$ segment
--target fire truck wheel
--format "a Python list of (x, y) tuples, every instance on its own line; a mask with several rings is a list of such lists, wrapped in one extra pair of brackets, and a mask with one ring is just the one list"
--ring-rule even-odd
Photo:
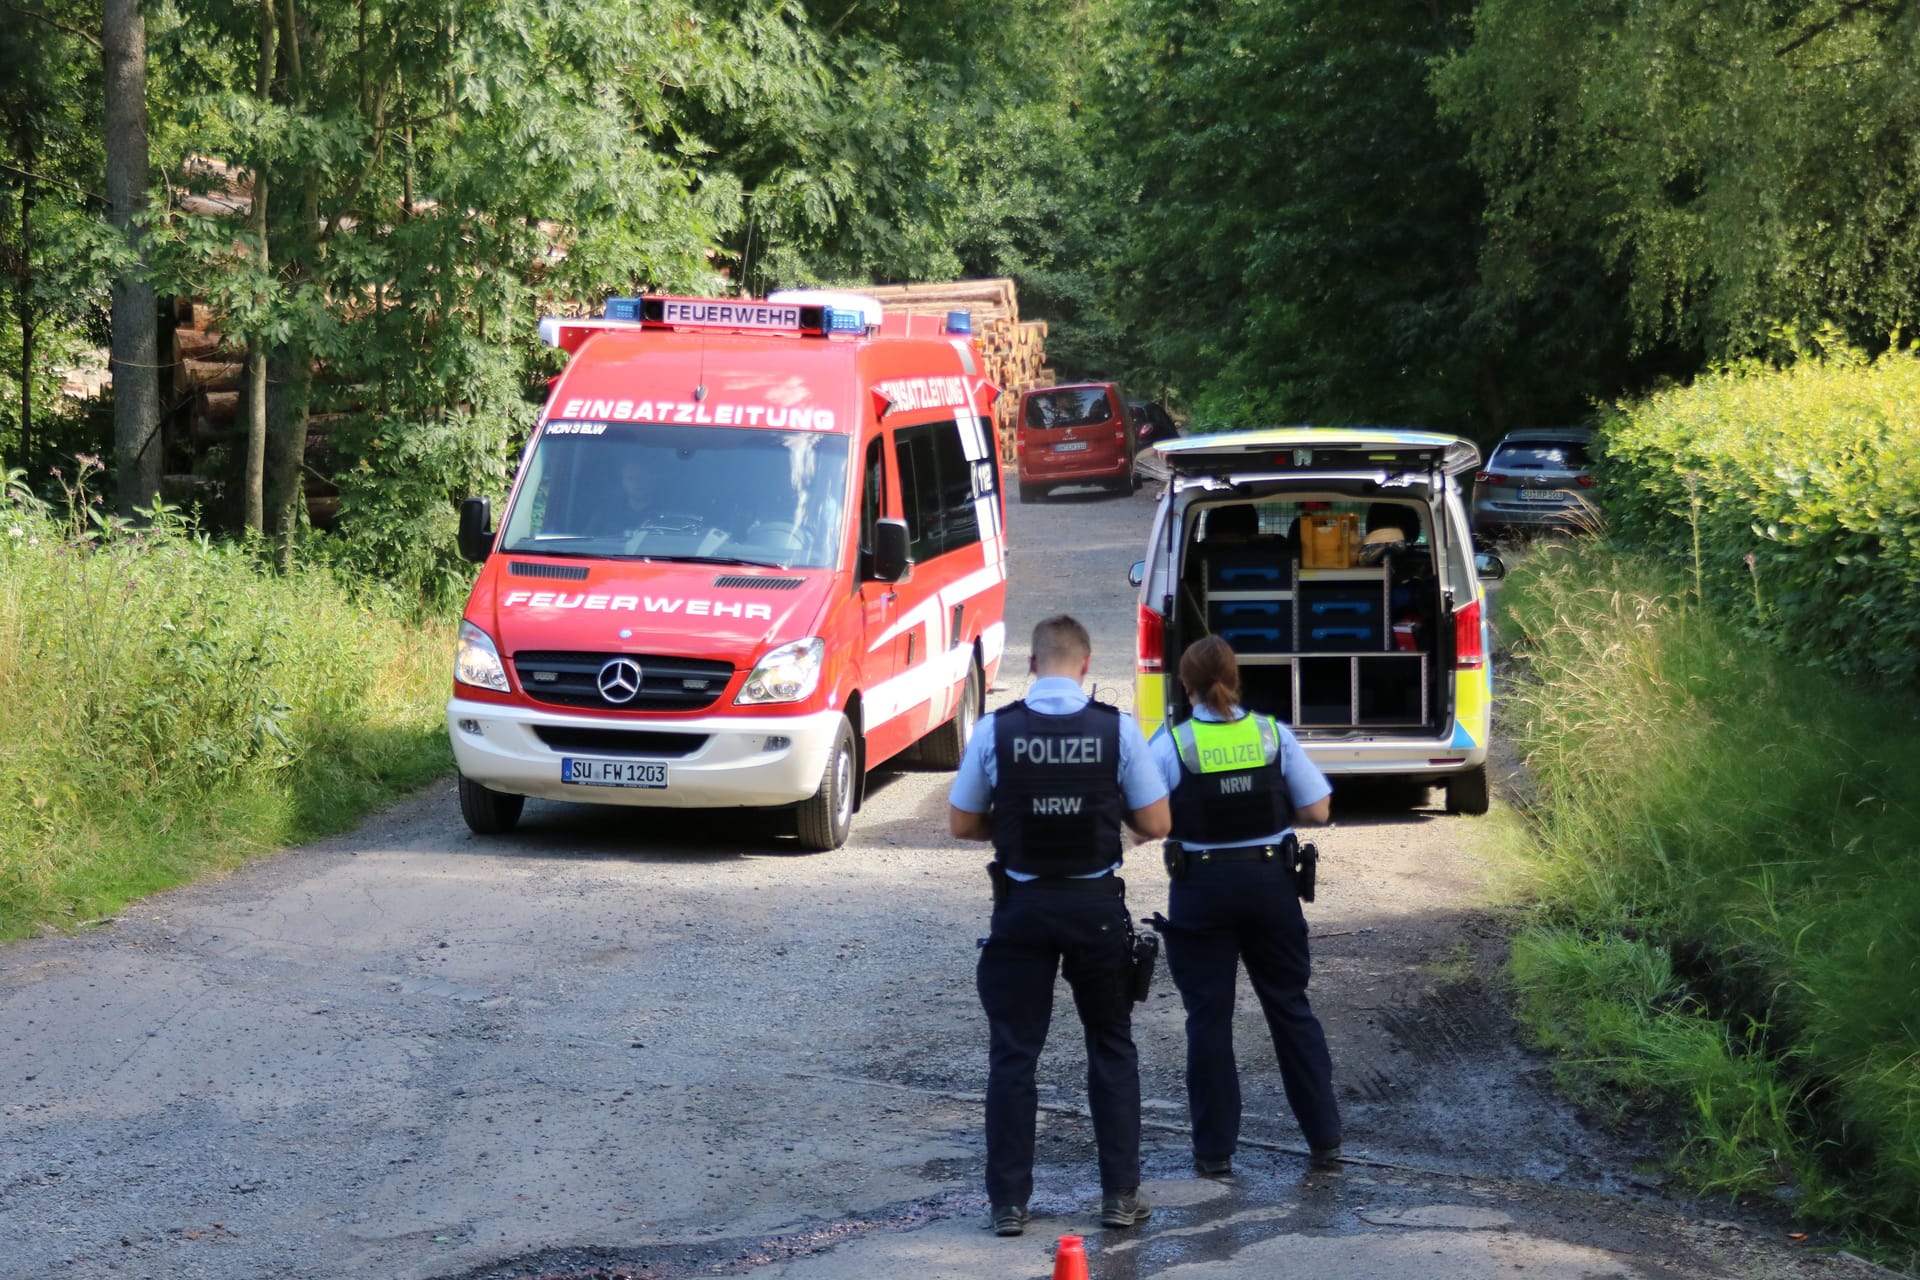
[(967, 679), (954, 715), (950, 720), (932, 732), (923, 742), (922, 758), (928, 765), (943, 769), (957, 769), (968, 742), (971, 738), (980, 713), (983, 681), (977, 664), (970, 663)]
[(1022, 481), (1018, 487), (1020, 501), (1024, 504), (1038, 504), (1044, 501), (1048, 492), (1045, 486), (1032, 484)]
[(516, 825), (522, 813), (525, 797), (493, 791), (461, 774), (458, 778), (458, 791), (462, 816), (471, 830), (480, 836), (509, 833)]
[(1484, 765), (1468, 772), (1452, 775), (1445, 782), (1447, 812), (1469, 815), (1484, 815), (1489, 810), (1489, 790), (1486, 770)]
[(814, 851), (827, 851), (840, 847), (848, 837), (858, 784), (855, 774), (859, 763), (852, 730), (843, 715), (816, 794), (800, 804), (797, 813), (797, 833), (801, 847)]

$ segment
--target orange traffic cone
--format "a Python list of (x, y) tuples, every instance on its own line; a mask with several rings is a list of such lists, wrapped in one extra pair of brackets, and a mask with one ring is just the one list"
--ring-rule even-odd
[(1052, 1280), (1090, 1280), (1082, 1237), (1077, 1235), (1066, 1235), (1059, 1237)]

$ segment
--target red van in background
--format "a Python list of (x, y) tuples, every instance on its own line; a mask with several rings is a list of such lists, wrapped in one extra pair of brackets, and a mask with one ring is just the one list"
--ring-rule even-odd
[(470, 498), (461, 509), (462, 552), (483, 564), (462, 618), (448, 717), (464, 819), (477, 834), (511, 830), (528, 796), (635, 807), (793, 807), (801, 845), (826, 850), (844, 842), (869, 768), (917, 744), (932, 763), (957, 766), (1004, 651), (1004, 514), (989, 410), (999, 390), (986, 381), (962, 311), (951, 317), (884, 317), (879, 302), (857, 295), (797, 291), (765, 299), (612, 298), (603, 319), (542, 321), (542, 339), (571, 353), (524, 453), (497, 533), (486, 498)]
[(1127, 496), (1139, 487), (1134, 467), (1139, 432), (1121, 387), (1113, 382), (1101, 382), (1038, 388), (1023, 392), (1017, 422), (1016, 449), (1020, 498), (1024, 503), (1041, 501), (1052, 486), (1063, 484), (1099, 484)]

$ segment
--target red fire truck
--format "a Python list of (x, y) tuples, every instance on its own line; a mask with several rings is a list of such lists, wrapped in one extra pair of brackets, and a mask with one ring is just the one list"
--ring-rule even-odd
[(845, 841), (870, 768), (916, 745), (934, 764), (957, 765), (1003, 654), (1006, 562), (1001, 484), (990, 413), (998, 389), (985, 379), (964, 311), (945, 317), (886, 316), (871, 297), (797, 290), (763, 299), (611, 298), (603, 318), (543, 320), (542, 339), (570, 353), (523, 457), (497, 531), (487, 499), (471, 498), (461, 507), (462, 552), (483, 565), (463, 615), (448, 715), (464, 819), (477, 834), (502, 833), (517, 824), (526, 797), (636, 806), (792, 808), (801, 846), (829, 850)]

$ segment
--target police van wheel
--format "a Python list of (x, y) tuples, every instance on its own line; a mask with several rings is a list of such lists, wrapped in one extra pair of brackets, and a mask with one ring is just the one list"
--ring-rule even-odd
[(1489, 788), (1485, 765), (1467, 772), (1450, 776), (1445, 783), (1447, 812), (1469, 815), (1485, 815), (1489, 809)]
[(458, 778), (458, 790), (461, 812), (466, 823), (475, 834), (494, 835), (510, 832), (517, 824), (523, 810), (525, 797), (493, 791), (461, 774)]
[(797, 814), (797, 833), (801, 847), (815, 851), (826, 851), (841, 847), (849, 834), (858, 782), (855, 772), (859, 766), (852, 730), (843, 716), (817, 792), (798, 807)]
[(978, 665), (970, 662), (967, 679), (954, 715), (948, 722), (936, 729), (924, 740), (922, 759), (934, 768), (957, 769), (968, 742), (971, 738), (980, 712), (982, 680)]

